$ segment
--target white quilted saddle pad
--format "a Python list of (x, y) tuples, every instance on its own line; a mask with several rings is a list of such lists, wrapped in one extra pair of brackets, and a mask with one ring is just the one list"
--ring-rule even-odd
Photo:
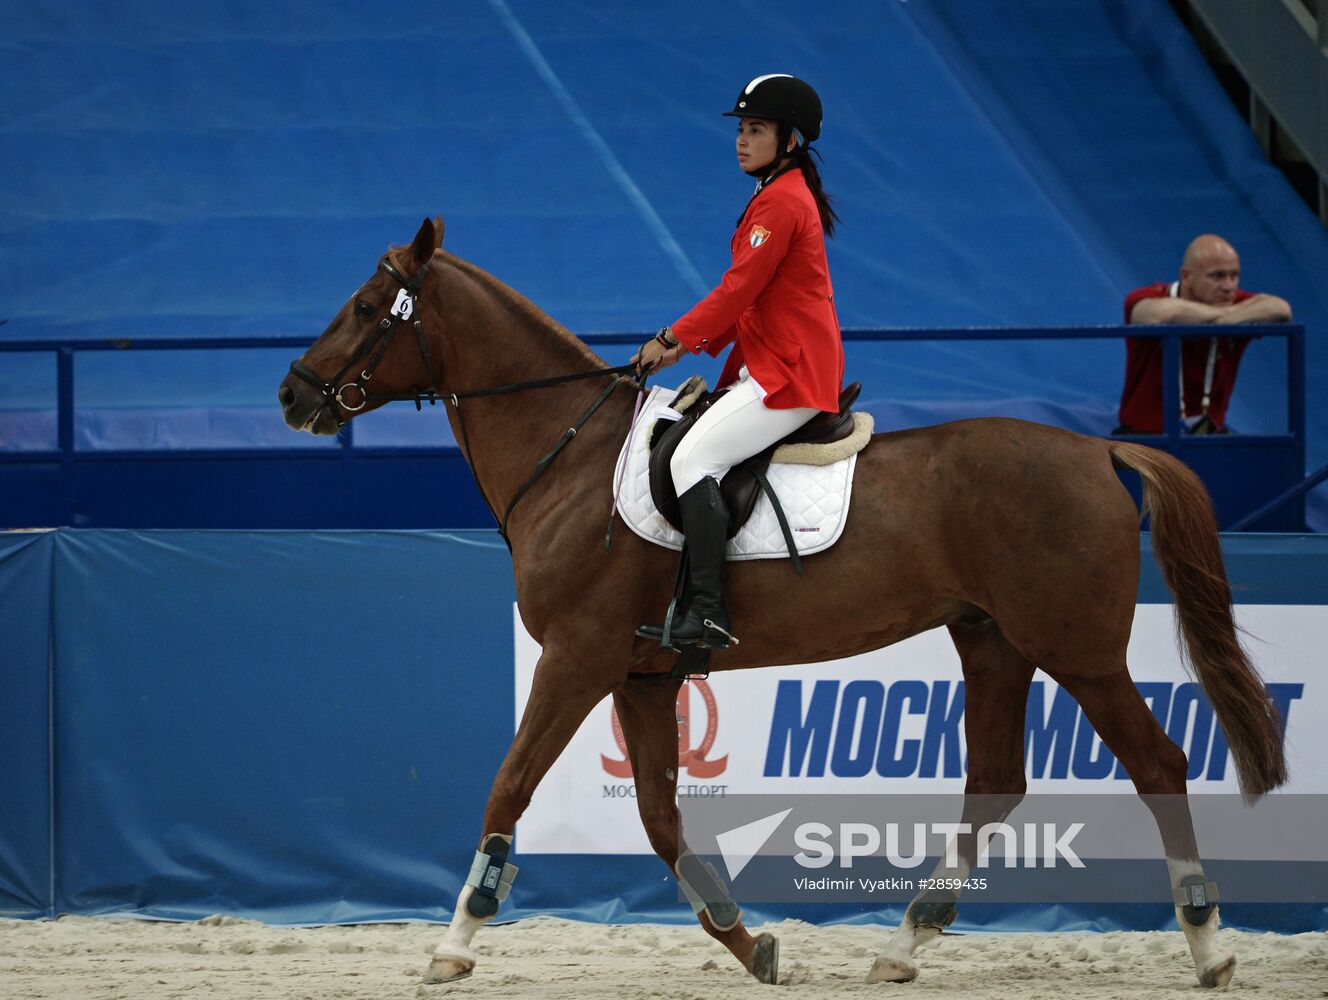
[[(775, 463), (770, 464), (767, 477), (781, 503), (800, 555), (814, 554), (830, 547), (840, 537), (847, 517), (856, 454), (833, 464), (821, 466)], [(654, 506), (649, 487), (649, 440), (654, 423), (662, 417), (677, 419), (681, 416), (667, 405), (677, 391), (655, 386), (646, 398), (638, 423), (620, 453), (614, 478), (619, 490), (618, 511), (632, 531), (644, 539), (678, 551), (682, 546), (684, 537), (667, 522)], [(748, 521), (729, 542), (727, 557), (730, 561), (788, 557), (787, 547), (770, 499), (762, 492)]]

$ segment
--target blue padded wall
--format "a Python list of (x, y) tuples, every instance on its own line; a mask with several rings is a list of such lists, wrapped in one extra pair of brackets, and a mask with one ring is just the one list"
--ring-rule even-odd
[(51, 900), (50, 696), (52, 615), (51, 608), (54, 536), (44, 532), (32, 534), (0, 533), (0, 916), (34, 916), (49, 912)]
[(450, 915), (449, 889), (465, 877), (485, 797), (511, 733), (512, 673), (511, 580), (506, 548), (494, 538), (437, 533), (137, 532), (61, 532), (55, 566), (57, 634), (55, 780), (61, 805), (55, 843), (59, 911), (90, 912), (131, 909), (167, 917), (226, 911), (296, 922)]
[[(447, 918), (476, 846), (487, 792), (514, 731), (513, 595), (508, 551), (488, 532), (62, 531), (37, 536), (0, 534), (0, 613), (6, 657), (0, 664), (0, 797), (0, 915), (125, 912), (160, 918), (197, 919), (216, 911), (289, 923)], [(655, 857), (530, 855), (506, 917), (549, 911), (592, 920), (692, 919)], [(1328, 604), (1321, 536), (1246, 537), (1224, 540), (1231, 578), (1244, 603)], [(1173, 917), (1169, 904), (1126, 907), (978, 906), (964, 920), (1014, 929), (1160, 927)], [(1236, 904), (1223, 913), (1227, 923), (1269, 929), (1323, 929), (1328, 915), (1319, 903), (1276, 907)], [(893, 920), (899, 912), (846, 904), (806, 909), (757, 906), (754, 918)], [(1156, 565), (1145, 555), (1140, 603), (1166, 600)], [(54, 677), (53, 714), (48, 711), (47, 676)]]

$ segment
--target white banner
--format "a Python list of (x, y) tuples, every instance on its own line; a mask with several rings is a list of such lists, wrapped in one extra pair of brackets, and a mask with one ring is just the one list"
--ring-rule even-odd
[[(714, 673), (707, 681), (684, 683), (678, 700), (680, 766), (679, 795), (955, 792), (963, 790), (967, 753), (962, 726), (964, 698), (961, 666), (946, 629), (936, 629), (884, 649), (831, 663)], [(608, 698), (593, 711), (544, 780), (517, 828), (517, 849), (523, 853), (652, 853), (638, 818), (625, 746)], [(1236, 609), (1246, 646), (1288, 721), (1289, 793), (1328, 793), (1328, 726), (1328, 683), (1321, 668), (1322, 650), (1328, 649), (1328, 606), (1246, 605)], [(1197, 683), (1184, 672), (1176, 649), (1171, 605), (1138, 605), (1128, 655), (1133, 678), (1162, 726), (1190, 759), (1190, 793), (1238, 791), (1229, 751)], [(1132, 784), (1067, 693), (1039, 671), (1032, 684), (1026, 720), (1025, 757), (1030, 792), (1098, 792), (1134, 794)], [(516, 720), (524, 710), (540, 648), (525, 631), (515, 610)]]

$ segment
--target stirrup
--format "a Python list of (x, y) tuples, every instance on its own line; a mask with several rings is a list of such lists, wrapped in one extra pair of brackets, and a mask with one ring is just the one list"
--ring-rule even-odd
[(665, 650), (674, 650), (678, 649), (670, 642), (666, 642), (665, 638), (670, 635), (674, 622), (681, 620), (687, 616), (685, 611), (679, 614), (678, 609), (678, 604), (681, 597), (685, 561), (680, 559), (679, 570), (674, 595), (670, 602), (666, 611), (664, 622), (659, 625), (646, 624), (638, 627), (634, 633), (637, 637), (644, 638), (657, 643)]

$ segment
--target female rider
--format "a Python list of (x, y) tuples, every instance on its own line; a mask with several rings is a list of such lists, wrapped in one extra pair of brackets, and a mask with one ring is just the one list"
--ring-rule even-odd
[[(733, 343), (717, 387), (727, 390), (682, 439), (670, 463), (688, 549), (688, 606), (670, 628), (671, 645), (722, 649), (733, 639), (724, 593), (724, 566), (729, 514), (718, 483), (730, 468), (794, 431), (821, 411), (836, 412), (845, 361), (824, 245), (837, 219), (822, 188), (808, 145), (819, 137), (822, 113), (820, 99), (810, 85), (787, 74), (770, 74), (751, 80), (726, 116), (738, 117), (737, 154), (740, 168), (759, 181), (732, 238), (732, 264), (721, 283), (683, 317), (648, 341), (632, 359), (644, 373), (674, 364), (684, 351), (716, 355)], [(660, 640), (663, 626), (644, 626), (637, 634)]]

